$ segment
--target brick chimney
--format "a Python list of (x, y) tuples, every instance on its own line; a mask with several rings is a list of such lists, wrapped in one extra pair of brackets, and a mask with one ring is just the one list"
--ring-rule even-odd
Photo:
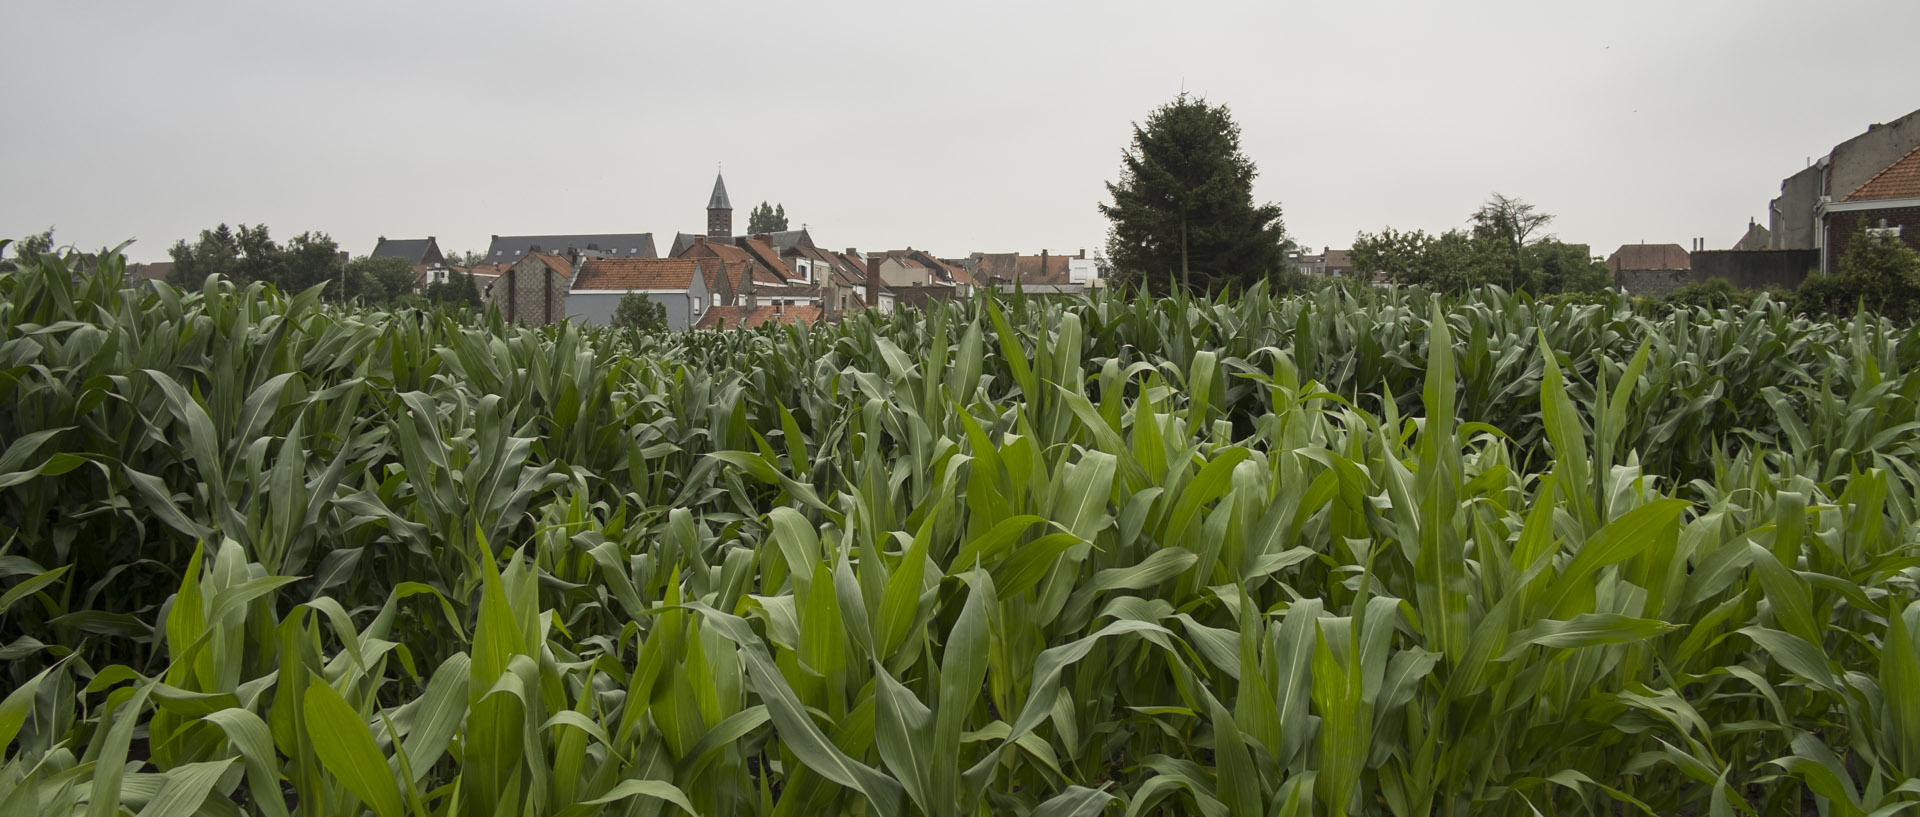
[[(866, 299), (868, 308), (877, 310), (880, 304), (881, 282), (879, 272), (880, 262), (884, 259), (883, 255), (875, 254), (867, 258), (866, 267)], [(849, 254), (853, 256), (854, 252), (850, 247)]]
[(820, 281), (819, 290), (821, 296), (822, 312), (822, 318), (830, 323), (838, 318), (838, 295), (836, 283), (833, 276), (830, 272)]
[(1048, 265), (1049, 254), (1047, 249), (1043, 248), (1040, 254), (1040, 264), (1038, 272), (1039, 281), (1034, 283), (1045, 282), (1049, 274)]
[(750, 309), (757, 309), (758, 301), (752, 267), (749, 265), (743, 268), (741, 287), (746, 296), (746, 306)]

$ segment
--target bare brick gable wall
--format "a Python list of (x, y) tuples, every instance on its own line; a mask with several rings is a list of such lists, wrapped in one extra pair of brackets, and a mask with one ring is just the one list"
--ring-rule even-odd
[(556, 323), (565, 315), (566, 281), (537, 259), (529, 257), (514, 265), (496, 280), (489, 298), (507, 319), (526, 324), (537, 325)]
[(1859, 229), (1863, 227), (1878, 227), (1884, 218), (1887, 227), (1901, 227), (1900, 239), (1910, 247), (1920, 250), (1920, 206), (1891, 209), (1835, 213), (1828, 215), (1830, 272), (1838, 272), (1840, 264)]

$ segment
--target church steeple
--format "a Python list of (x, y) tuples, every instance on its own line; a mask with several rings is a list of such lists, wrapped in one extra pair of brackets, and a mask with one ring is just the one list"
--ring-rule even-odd
[(732, 236), (732, 209), (724, 183), (723, 177), (717, 173), (714, 188), (707, 207), (708, 215), (708, 237), (713, 238), (726, 238)]

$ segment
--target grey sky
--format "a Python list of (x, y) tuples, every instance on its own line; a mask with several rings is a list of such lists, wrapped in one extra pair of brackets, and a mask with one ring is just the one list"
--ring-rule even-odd
[(664, 250), (675, 230), (700, 231), (716, 162), (724, 162), (740, 230), (752, 203), (778, 201), (826, 247), (923, 248), (942, 254), (1099, 248), (1107, 225), (1097, 210), (1135, 122), (1185, 88), (1231, 106), (1260, 173), (1255, 195), (1282, 204), (1289, 233), (1305, 245), (1346, 247), (1358, 229), (1455, 227), (1494, 189), (1558, 214), (1553, 232), (1602, 252), (1631, 241), (1732, 244), (1792, 171), (1868, 126), (1920, 108), (1920, 2), (1865, 2), (1119, 2), (511, 3), (489, 2), (102, 2), (10, 2), (0, 62), (0, 157), (5, 157), (0, 237), (55, 227), (58, 241), (93, 248), (132, 238), (134, 260), (162, 260), (173, 241), (219, 223), (267, 223), (281, 239), (307, 229), (327, 232), (358, 256), (378, 237), (438, 236), (444, 249), (483, 250), (490, 234), (653, 232)]

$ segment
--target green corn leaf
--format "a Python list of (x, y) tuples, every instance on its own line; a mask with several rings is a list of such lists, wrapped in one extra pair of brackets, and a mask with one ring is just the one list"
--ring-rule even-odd
[(387, 764), (361, 716), (330, 686), (316, 678), (306, 690), (304, 707), (308, 730), (307, 736), (321, 765), (351, 793), (381, 817), (399, 817), (405, 811), (401, 795)]

